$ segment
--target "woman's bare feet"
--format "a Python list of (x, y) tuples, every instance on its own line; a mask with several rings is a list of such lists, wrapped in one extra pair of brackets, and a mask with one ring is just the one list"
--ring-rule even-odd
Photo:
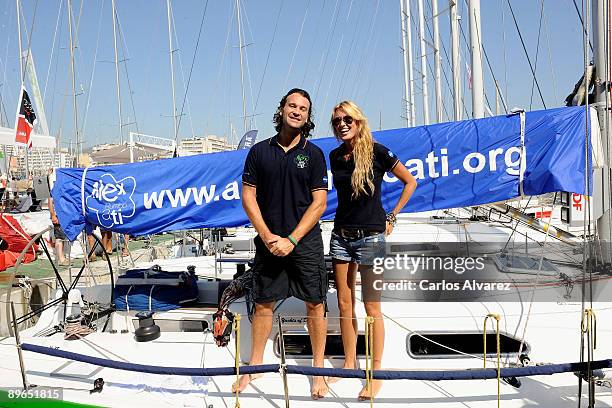
[[(344, 377), (325, 377), (325, 380), (328, 385), (339, 382)], [(355, 369), (356, 367), (355, 365), (351, 365), (349, 362), (348, 366), (345, 362), (345, 365), (341, 368), (346, 369)]]
[(317, 400), (324, 397), (328, 392), (329, 388), (324, 377), (316, 376), (313, 379), (311, 391), (311, 396), (313, 400)]
[(232, 393), (236, 393), (237, 392), (239, 393), (245, 390), (248, 385), (253, 381), (259, 378), (263, 377), (263, 374), (242, 374), (244, 375), (240, 376), (239, 380), (233, 383), (232, 388)]
[(368, 389), (367, 385), (365, 385), (359, 394), (358, 399), (360, 401), (365, 401), (370, 399), (370, 395), (374, 397), (376, 397), (382, 386), (382, 380), (372, 380), (371, 384), (371, 395), (370, 393)]

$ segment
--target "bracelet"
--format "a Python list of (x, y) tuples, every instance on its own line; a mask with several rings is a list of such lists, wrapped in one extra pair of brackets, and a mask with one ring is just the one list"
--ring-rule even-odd
[(386, 221), (390, 223), (393, 226), (395, 226), (397, 222), (397, 219), (395, 214), (391, 212), (386, 214)]
[(299, 245), (298, 244), (298, 242), (292, 235), (288, 235), (287, 239), (295, 246)]

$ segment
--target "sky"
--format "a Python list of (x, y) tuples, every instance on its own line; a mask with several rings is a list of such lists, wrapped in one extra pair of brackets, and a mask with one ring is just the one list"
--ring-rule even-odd
[[(316, 138), (330, 136), (329, 116), (334, 105), (343, 100), (354, 100), (366, 114), (373, 130), (406, 127), (399, 0), (239, 0), (244, 65), (241, 82), (239, 35), (235, 0), (173, 0), (171, 4), (175, 92), (179, 125), (178, 139), (214, 134), (236, 142), (247, 129), (259, 129), (258, 141), (275, 135), (271, 119), (282, 96), (292, 87), (302, 87), (312, 95)], [(166, 0), (116, 0), (118, 40), (121, 122), (118, 111), (111, 0), (73, 1), (73, 34), (76, 43), (74, 63), (77, 99), (77, 123), (85, 148), (102, 143), (117, 143), (132, 131), (173, 140), (173, 112), (167, 5)], [(493, 74), (507, 106), (534, 110), (561, 106), (584, 70), (583, 41), (579, 17), (572, 0), (481, 0), (482, 42), (490, 63), (483, 61), (485, 89), (491, 112), (496, 113), (496, 91)], [(23, 49), (27, 49), (29, 43), (51, 135), (58, 137), (62, 148), (75, 141), (75, 135), (67, 0), (21, 0)], [(16, 5), (14, 0), (0, 0), (0, 117), (3, 126), (14, 127), (20, 81)], [(443, 122), (452, 120), (449, 13), (447, 0), (438, 2), (442, 65)], [(462, 32), (461, 47), (464, 118), (471, 117), (471, 101), (467, 68), (469, 62), (467, 0), (459, 0)], [(411, 1), (417, 125), (423, 124), (417, 0)], [(427, 26), (425, 30), (430, 116), (435, 119), (431, 0), (423, 0)], [(511, 4), (541, 91), (536, 86), (508, 5)], [(246, 102), (246, 124), (243, 113), (243, 88)], [(505, 112), (499, 101), (499, 112)]]

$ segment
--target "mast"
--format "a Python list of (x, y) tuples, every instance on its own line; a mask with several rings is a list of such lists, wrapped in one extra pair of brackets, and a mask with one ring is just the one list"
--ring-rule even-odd
[(452, 56), (453, 93), (453, 104), (454, 120), (458, 121), (462, 119), (461, 101), (461, 87), (460, 83), (461, 69), (460, 54), (459, 49), (460, 45), (459, 38), (459, 20), (460, 18), (457, 13), (457, 0), (449, 0), (450, 10), (450, 16)]
[(606, 44), (606, 39), (610, 39), (611, 32), (610, 21), (606, 26), (606, 13), (610, 11), (606, 7), (604, 0), (592, 0), (592, 22), (593, 60), (595, 64), (594, 93), (594, 102), (592, 106), (596, 109), (601, 132), (601, 136), (604, 158), (604, 164), (603, 169), (594, 169), (594, 173), (602, 176), (602, 187), (599, 193), (597, 188), (592, 192), (594, 205), (600, 206), (602, 215), (597, 221), (597, 229), (601, 240), (606, 242), (605, 248), (607, 248), (605, 261), (609, 262), (612, 255), (609, 250), (609, 246), (612, 241), (612, 216), (610, 192), (612, 181), (610, 173), (610, 166), (611, 144), (609, 139), (610, 135), (610, 124), (612, 119), (610, 115), (610, 93), (605, 84), (609, 84), (611, 74), (608, 59), (610, 55), (610, 43)]
[[(20, 73), (20, 97), (21, 95), (21, 90), (24, 86), (24, 72), (22, 50), (22, 42), (21, 31), (20, 16), (21, 18), (20, 9), (20, 0), (16, 0), (17, 23), (18, 31), (18, 42), (19, 50), (18, 57), (19, 55)], [(25, 146), (24, 151), (25, 162), (26, 172), (26, 178), (30, 177), (29, 176), (29, 167), (28, 146)], [(21, 100), (17, 103), (21, 104)]]
[(242, 103), (243, 107), (243, 123), (244, 131), (246, 134), (247, 128), (247, 121), (246, 100), (244, 86), (244, 80), (243, 57), (243, 43), (241, 23), (240, 6), (240, 0), (236, 0), (237, 23), (238, 25), (239, 47), (240, 64), (241, 82)]
[(76, 140), (76, 163), (78, 168), (80, 166), (82, 143), (80, 139), (80, 133), (78, 127), (77, 102), (76, 99), (76, 83), (74, 61), (74, 44), (72, 24), (72, 0), (68, 0), (68, 22), (69, 26), (70, 48), (70, 59), (73, 95), (73, 117)]
[(411, 126), (415, 126), (416, 124), (415, 100), (414, 95), (414, 80), (413, 65), (412, 42), (412, 24), (411, 15), (410, 0), (405, 0), (406, 24), (406, 32), (408, 67), (409, 78), (410, 94), (409, 101), (411, 110), (410, 114)]
[(432, 0), (432, 10), (433, 30), (434, 52), (434, 78), (435, 82), (436, 120), (437, 124), (442, 122), (443, 108), (441, 82), (441, 67), (440, 44), (439, 26), (438, 17), (438, 0)]
[(115, 0), (112, 0), (112, 8), (113, 28), (114, 50), (115, 60), (116, 82), (117, 103), (118, 109), (118, 124), (119, 136), (120, 144), (123, 145), (122, 124), (122, 107), (121, 102), (120, 83), (118, 55), (117, 36), (117, 21), (116, 4)]
[(484, 118), (484, 90), (482, 64), (481, 32), (480, 9), (480, 0), (469, 0), (468, 4), (470, 27), (470, 41), (471, 59), (472, 81), (472, 106), (473, 118)]
[(406, 14), (404, 2), (409, 0), (400, 0), (401, 38), (402, 36), (402, 50), (404, 71), (405, 116), (407, 127), (410, 127), (414, 125), (412, 121), (412, 111), (414, 107), (411, 103), (410, 97), (412, 85), (412, 72), (411, 59), (408, 61), (407, 36), (407, 26), (409, 27), (408, 15)]
[(423, 0), (418, 0), (419, 26), (419, 38), (420, 42), (421, 64), (422, 91), (423, 99), (423, 111), (424, 125), (428, 125), (429, 123), (428, 89), (427, 78), (427, 64), (425, 34), (424, 35), (425, 28), (424, 13)]
[(24, 81), (24, 71), (23, 66), (22, 47), (22, 43), (20, 15), (20, 0), (16, 0), (17, 23), (18, 33), (19, 58), (20, 70), (20, 82), (23, 87)]
[(167, 0), (167, 8), (168, 28), (169, 42), (170, 56), (171, 78), (172, 93), (173, 107), (173, 115), (172, 113), (173, 121), (174, 135), (173, 140), (174, 138), (175, 142), (178, 136), (178, 131), (177, 114), (176, 107), (175, 84), (174, 71), (173, 54), (174, 52), (172, 40), (172, 28), (171, 5), (171, 0)]

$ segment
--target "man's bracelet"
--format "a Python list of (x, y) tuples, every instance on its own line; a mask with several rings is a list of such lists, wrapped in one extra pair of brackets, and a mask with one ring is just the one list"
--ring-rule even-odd
[(395, 226), (397, 222), (397, 219), (395, 214), (391, 212), (386, 214), (386, 221), (390, 223), (393, 226)]
[(295, 246), (299, 245), (298, 244), (298, 242), (292, 235), (288, 235), (287, 239)]

